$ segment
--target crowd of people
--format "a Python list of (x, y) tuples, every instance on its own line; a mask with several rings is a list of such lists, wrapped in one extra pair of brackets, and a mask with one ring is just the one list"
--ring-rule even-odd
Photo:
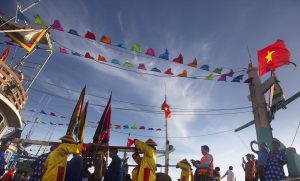
[[(2, 176), (1, 180), (6, 181), (18, 180), (41, 181), (71, 181), (94, 180), (96, 179), (87, 171), (82, 154), (92, 149), (96, 145), (89, 144), (85, 145), (81, 143), (76, 143), (72, 136), (66, 135), (61, 138), (62, 143), (56, 146), (52, 146), (50, 152), (40, 155), (31, 165), (33, 171), (28, 180), (24, 174), (17, 177), (14, 170), (12, 169), (5, 172), (4, 150), (8, 147), (1, 143), (0, 154), (0, 171)], [(110, 149), (109, 154), (111, 161), (107, 168), (103, 172), (103, 181), (152, 181), (159, 180), (156, 171), (157, 164), (156, 159), (156, 148), (157, 144), (150, 138), (145, 142), (135, 139), (134, 144), (136, 149), (132, 155), (133, 160), (135, 161), (136, 165), (133, 169), (131, 174), (128, 174), (128, 166), (127, 162), (128, 158), (122, 159), (118, 156), (118, 149)], [(273, 148), (271, 152), (265, 143), (251, 142), (251, 149), (258, 156), (257, 160), (253, 154), (246, 154), (246, 161), (243, 157), (242, 164), (245, 174), (245, 181), (257, 181), (255, 180), (267, 181), (280, 180), (285, 178), (283, 167), (287, 161), (286, 156), (284, 151), (280, 150), (280, 143), (277, 139), (273, 139)], [(180, 181), (219, 181), (225, 178), (228, 181), (236, 181), (236, 177), (232, 166), (229, 166), (227, 170), (221, 178), (220, 167), (214, 167), (214, 157), (209, 153), (210, 149), (206, 144), (201, 147), (202, 157), (200, 160), (190, 160), (191, 165), (187, 159), (183, 159), (176, 164), (176, 168), (181, 169)], [(258, 144), (259, 150), (253, 149), (252, 144)], [(72, 154), (73, 158), (67, 162), (68, 155)], [(193, 173), (193, 166), (195, 170)]]

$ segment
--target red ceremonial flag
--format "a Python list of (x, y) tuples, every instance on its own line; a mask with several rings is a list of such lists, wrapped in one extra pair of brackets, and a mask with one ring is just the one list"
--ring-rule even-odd
[(9, 45), (9, 48), (8, 46), (2, 54), (0, 58), (1, 63), (2, 62), (5, 62), (9, 54), (10, 50), (11, 47)]
[(273, 44), (272, 44), (267, 47), (263, 49), (258, 51), (258, 56), (259, 72), (260, 76), (264, 75), (267, 72), (272, 71), (281, 66), (290, 64), (290, 53), (288, 49), (286, 47), (283, 40), (278, 40)]
[(111, 94), (108, 102), (103, 112), (102, 116), (100, 120), (97, 128), (94, 135), (93, 139), (93, 143), (100, 143), (98, 144), (108, 143), (110, 138), (110, 134), (111, 116), (111, 104), (112, 94)]
[(165, 100), (162, 105), (161, 108), (165, 113), (165, 119), (167, 119), (171, 118), (171, 112), (170, 107), (166, 102), (166, 100)]
[(134, 140), (128, 138), (127, 145), (127, 147), (131, 147), (133, 145), (134, 141)]

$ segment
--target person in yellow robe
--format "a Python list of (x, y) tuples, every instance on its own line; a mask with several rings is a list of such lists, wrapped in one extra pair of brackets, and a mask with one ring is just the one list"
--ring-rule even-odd
[(134, 141), (134, 144), (136, 148), (140, 151), (144, 153), (144, 156), (142, 157), (140, 167), (138, 173), (138, 181), (155, 181), (156, 179), (156, 173), (155, 175), (156, 167), (156, 150), (155, 146), (157, 146), (157, 145), (152, 139), (148, 139), (145, 143), (141, 141), (137, 140)]
[(141, 159), (142, 159), (137, 151), (132, 155), (132, 156), (137, 165), (132, 171), (132, 181), (138, 181), (138, 173), (141, 161)]
[(43, 174), (42, 179), (42, 181), (64, 181), (65, 179), (66, 170), (67, 162), (67, 158), (69, 154), (81, 154), (84, 149), (85, 151), (85, 145), (84, 147), (82, 143), (76, 144), (76, 143), (73, 137), (68, 135), (66, 135), (60, 138), (62, 142), (56, 149), (51, 152), (45, 162)]
[(192, 171), (191, 166), (187, 160), (185, 159), (181, 160), (181, 161), (177, 163), (176, 168), (180, 168), (182, 170), (181, 172), (180, 181), (192, 181)]

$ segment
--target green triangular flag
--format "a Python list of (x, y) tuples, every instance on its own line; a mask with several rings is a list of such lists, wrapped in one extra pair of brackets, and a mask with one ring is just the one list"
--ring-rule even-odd
[(39, 15), (38, 13), (35, 17), (34, 15), (35, 19), (34, 23), (41, 26), (44, 26), (44, 22), (43, 21)]
[(214, 80), (214, 74), (212, 73), (208, 75), (205, 79), (206, 80)]
[(134, 123), (131, 127), (131, 129), (137, 129), (137, 125), (135, 124)]
[(136, 52), (141, 53), (142, 52), (141, 47), (139, 44), (134, 44), (131, 48), (131, 50)]
[(223, 69), (221, 68), (223, 67), (219, 67), (217, 68), (212, 72), (219, 74), (221, 74)]
[(129, 61), (131, 60), (126, 60), (123, 65), (124, 66), (131, 68), (133, 67), (133, 64)]

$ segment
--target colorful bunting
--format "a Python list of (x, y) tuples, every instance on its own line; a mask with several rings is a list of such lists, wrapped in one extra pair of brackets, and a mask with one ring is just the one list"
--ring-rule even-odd
[(250, 77), (243, 82), (245, 83), (252, 83), (253, 79), (253, 77)]
[(121, 125), (115, 125), (115, 129), (121, 129)]
[(85, 58), (94, 59), (90, 54), (89, 52), (86, 52), (85, 57), (84, 55)]
[(61, 47), (59, 47), (60, 52), (66, 54), (68, 54), (67, 50), (65, 48)]
[(116, 46), (120, 48), (125, 48), (123, 49), (127, 48), (122, 44), (117, 44)]
[(196, 68), (197, 66), (197, 59), (195, 57), (194, 60), (186, 65), (188, 65), (188, 66)]
[(30, 22), (28, 17), (24, 15), (24, 14), (21, 9), (21, 7), (18, 3), (17, 5), (16, 16), (15, 24), (16, 23), (19, 21), (23, 21), (27, 24)]
[(276, 79), (275, 83), (274, 84), (274, 89), (273, 94), (271, 98), (270, 105), (271, 103), (270, 107), (271, 107), (278, 104), (283, 102), (284, 100), (285, 102), (285, 98), (283, 90), (280, 85), (278, 80)]
[(100, 42), (107, 43), (105, 44), (110, 44), (111, 45), (112, 44), (112, 40), (108, 37), (105, 35), (103, 35), (100, 40)]
[(34, 23), (41, 26), (44, 26), (44, 22), (43, 21), (39, 15), (38, 13), (35, 17), (34, 15), (35, 20)]
[(131, 48), (131, 50), (137, 52), (137, 53), (141, 53), (142, 52), (141, 47), (140, 45), (136, 43), (137, 44), (133, 44)]
[(145, 130), (145, 127), (144, 126), (140, 126), (139, 129), (144, 130)]
[(203, 70), (209, 71), (209, 65), (203, 65), (199, 68)]
[(137, 129), (137, 125), (133, 124), (131, 127), (131, 129)]
[(139, 64), (138, 69), (147, 70), (145, 66), (145, 64), (141, 63), (143, 64)]
[(50, 121), (50, 125), (57, 125), (55, 123), (51, 122)]
[(2, 62), (6, 62), (6, 60), (9, 54), (11, 48), (9, 45), (9, 48), (8, 46), (2, 54), (0, 58), (1, 63)]
[(131, 147), (134, 143), (134, 140), (128, 138), (127, 145), (127, 147)]
[(159, 58), (167, 60), (169, 60), (169, 53), (167, 48), (165, 51), (165, 53), (161, 54), (159, 57)]
[(240, 82), (243, 78), (244, 75), (240, 75), (239, 76), (232, 78), (234, 79), (230, 82)]
[(214, 73), (221, 74), (223, 69), (222, 67), (220, 67), (216, 68), (213, 72)]
[(184, 71), (176, 76), (180, 77), (187, 77), (187, 71), (185, 70), (182, 70)]
[(154, 128), (148, 128), (148, 130), (154, 130)]
[(214, 80), (214, 74), (212, 73), (208, 75), (205, 79), (206, 80)]
[(53, 112), (52, 112), (48, 115), (55, 117), (57, 117), (55, 113)]
[(124, 129), (129, 129), (129, 126), (128, 125), (124, 125), (123, 128)]
[(106, 58), (104, 56), (100, 55), (98, 55), (98, 60), (103, 62), (107, 62)]
[(155, 56), (155, 50), (152, 48), (148, 48), (146, 52), (147, 55), (151, 56)]
[(85, 38), (93, 40), (96, 40), (96, 37), (94, 33), (88, 31), (85, 35)]
[(131, 60), (126, 60), (123, 65), (124, 66), (131, 68), (134, 67), (133, 64), (129, 61)]
[(112, 58), (111, 63), (120, 65), (119, 61), (117, 59), (113, 59)]
[(157, 68), (155, 67), (151, 69), (151, 71), (161, 73), (161, 71)]
[(218, 80), (216, 81), (226, 81), (226, 77), (227, 75), (226, 74), (222, 74)]
[(74, 51), (70, 52), (73, 54), (71, 55), (80, 56), (81, 58), (82, 55), (76, 52), (72, 52)]
[(157, 131), (161, 131), (161, 129), (159, 128), (157, 129), (155, 130)]
[(224, 75), (231, 77), (234, 75), (234, 71), (231, 69), (230, 68), (230, 72)]
[(55, 19), (54, 22), (51, 27), (53, 29), (61, 31), (64, 31), (64, 29), (61, 24), (59, 20)]
[(171, 68), (170, 68), (166, 70), (165, 73), (166, 74), (170, 75), (174, 75)]
[(40, 114), (44, 114), (47, 115), (47, 113), (42, 109), (40, 112)]
[(178, 63), (183, 64), (183, 58), (182, 54), (178, 54), (180, 55), (178, 57), (173, 59), (173, 63), (174, 62)]
[(72, 34), (76, 36), (80, 36), (76, 30), (72, 29), (70, 29), (68, 33), (71, 34)]

